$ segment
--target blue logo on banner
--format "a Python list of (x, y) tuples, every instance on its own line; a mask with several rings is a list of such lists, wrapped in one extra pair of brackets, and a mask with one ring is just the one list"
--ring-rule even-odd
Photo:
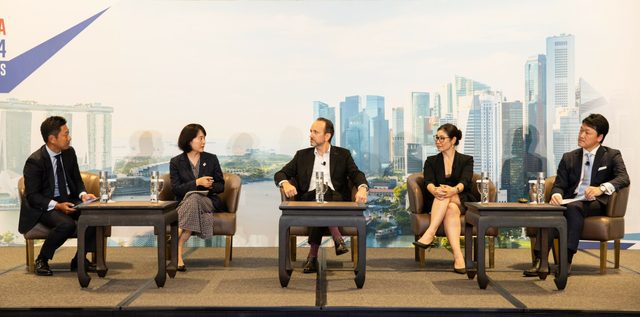
[(0, 93), (6, 93), (10, 92), (23, 81), (74, 38), (109, 8), (100, 12), (50, 39), (14, 58), (2, 64), (7, 68), (4, 71), (4, 76), (0, 78)]

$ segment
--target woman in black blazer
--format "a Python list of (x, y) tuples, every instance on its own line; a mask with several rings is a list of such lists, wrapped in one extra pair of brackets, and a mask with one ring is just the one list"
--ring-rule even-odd
[(471, 192), (473, 169), (473, 157), (456, 152), (456, 147), (462, 138), (462, 133), (455, 125), (447, 123), (439, 127), (434, 138), (439, 154), (427, 158), (424, 165), (425, 208), (431, 208), (431, 220), (428, 228), (421, 238), (414, 242), (416, 246), (427, 249), (433, 246), (433, 242), (438, 228), (443, 222), (445, 231), (454, 255), (454, 272), (461, 274), (466, 273), (464, 258), (460, 246), (460, 240), (461, 224), (460, 219), (461, 211), (465, 210), (464, 202), (476, 200)]
[(183, 128), (179, 136), (178, 145), (183, 153), (172, 158), (170, 162), (170, 171), (172, 190), (179, 202), (177, 209), (179, 220), (178, 265), (177, 271), (186, 271), (183, 256), (184, 244), (193, 233), (204, 239), (211, 237), (213, 233), (213, 212), (225, 210), (226, 206), (217, 194), (224, 192), (224, 177), (216, 155), (204, 152), (206, 132), (200, 124), (189, 124)]

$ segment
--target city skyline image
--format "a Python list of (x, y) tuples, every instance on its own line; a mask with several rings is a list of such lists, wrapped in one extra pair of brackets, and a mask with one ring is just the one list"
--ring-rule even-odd
[[(67, 117), (82, 170), (107, 170), (122, 179), (121, 197), (145, 197), (149, 171), (168, 172), (168, 159), (180, 153), (176, 145), (180, 129), (191, 122), (201, 123), (207, 130), (206, 151), (219, 155), (223, 170), (243, 176), (244, 185), (239, 210), (264, 210), (260, 216), (239, 213), (237, 245), (276, 245), (278, 193), (271, 176), (300, 149), (308, 146), (309, 126), (316, 117), (332, 119), (336, 128), (332, 145), (348, 148), (373, 185), (368, 213), (372, 220), (396, 224), (399, 236), (405, 235), (401, 210), (407, 209), (401, 196), (407, 174), (421, 173), (425, 158), (437, 153), (433, 139), (436, 129), (443, 123), (455, 123), (464, 133), (457, 151), (474, 156), (474, 172), (486, 172), (499, 189), (499, 201), (514, 201), (526, 195), (526, 182), (538, 172), (553, 176), (562, 153), (577, 148), (577, 135), (581, 119), (593, 112), (607, 116), (612, 127), (604, 145), (622, 150), (632, 179), (640, 170), (633, 162), (640, 154), (631, 134), (625, 133), (640, 117), (636, 88), (639, 84), (640, 21), (634, 18), (640, 7), (636, 1), (481, 1), (436, 1), (262, 2), (174, 1), (67, 1), (57, 4), (28, 1), (0, 3), (0, 14), (6, 29), (6, 55), (0, 61), (9, 61), (107, 8), (103, 13), (9, 93), (0, 93), (0, 201), (7, 210), (15, 207), (15, 185), (27, 156), (43, 144), (37, 128), (47, 115), (59, 114)], [(0, 210), (0, 233), (17, 231), (17, 216)], [(401, 237), (385, 241), (371, 237), (366, 242), (374, 246), (406, 246), (410, 241)], [(134, 236), (149, 231), (114, 231), (122, 245), (136, 245)], [(640, 232), (640, 215), (627, 215), (627, 232)], [(372, 234), (387, 227), (370, 225)], [(258, 203), (248, 195), (266, 197)]]

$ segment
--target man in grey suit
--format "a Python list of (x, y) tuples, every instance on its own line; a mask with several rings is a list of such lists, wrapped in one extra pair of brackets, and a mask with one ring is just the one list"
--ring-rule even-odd
[[(568, 235), (567, 240), (569, 269), (571, 266), (572, 260), (577, 250), (580, 237), (584, 224), (584, 218), (604, 214), (611, 194), (630, 185), (630, 180), (620, 151), (602, 145), (609, 129), (609, 124), (606, 118), (599, 114), (591, 114), (582, 121), (579, 134), (578, 141), (580, 148), (564, 154), (559, 164), (550, 203), (554, 205), (561, 205), (564, 199), (573, 199), (578, 198), (579, 200), (566, 204), (565, 216), (567, 220)], [(540, 268), (540, 252), (539, 243), (535, 246), (536, 260), (533, 267), (524, 272), (524, 276), (536, 276)]]

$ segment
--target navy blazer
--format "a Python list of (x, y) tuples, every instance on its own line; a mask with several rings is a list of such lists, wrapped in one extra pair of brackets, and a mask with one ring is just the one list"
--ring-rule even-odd
[[(355, 186), (359, 186), (363, 184), (368, 185), (365, 175), (358, 168), (353, 159), (349, 150), (336, 146), (331, 146), (329, 154), (330, 158), (330, 175), (332, 184), (336, 192), (340, 193), (345, 200), (350, 200), (351, 196), (351, 188), (347, 188), (349, 179)], [(274, 180), (277, 186), (283, 180), (295, 179), (297, 190), (299, 195), (308, 192), (312, 176), (313, 166), (315, 160), (314, 147), (311, 147), (297, 151), (293, 159), (274, 175)]]
[(198, 190), (207, 190), (207, 189), (201, 186), (196, 186), (196, 179), (205, 176), (210, 176), (214, 178), (213, 186), (208, 192), (208, 197), (212, 200), (215, 211), (219, 211), (226, 210), (226, 206), (217, 194), (224, 192), (224, 177), (218, 160), (216, 155), (206, 152), (202, 152), (200, 156), (200, 165), (198, 177), (194, 176), (191, 165), (186, 153), (179, 154), (170, 160), (170, 173), (172, 190), (179, 202), (183, 199), (187, 192)]
[(438, 186), (445, 184), (451, 186), (456, 186), (459, 182), (464, 185), (463, 191), (459, 193), (459, 197), (462, 204), (462, 209), (466, 210), (464, 203), (476, 200), (471, 191), (473, 185), (472, 182), (474, 161), (472, 156), (462, 154), (456, 151), (454, 157), (451, 174), (450, 178), (445, 178), (445, 173), (444, 158), (442, 153), (433, 156), (429, 156), (425, 161), (423, 169), (424, 177), (424, 184), (423, 188), (425, 200), (425, 208), (429, 209), (424, 211), (429, 211), (435, 198), (426, 188), (430, 183)]
[[(597, 186), (608, 182), (612, 184), (617, 191), (630, 185), (630, 180), (623, 160), (620, 151), (604, 146), (600, 146), (595, 155), (592, 168), (590, 186)], [(552, 190), (552, 194), (559, 193), (564, 198), (574, 198), (576, 189), (579, 184), (583, 166), (583, 149), (580, 148), (564, 154), (559, 164), (555, 181)], [(596, 199), (606, 206), (609, 200), (609, 195), (604, 194), (596, 198)]]
[[(25, 198), (21, 203), (19, 226), (19, 232), (24, 234), (35, 226), (43, 213), (47, 211), (49, 203), (54, 197), (54, 188), (55, 184), (53, 167), (50, 156), (44, 144), (43, 146), (30, 155), (25, 164), (23, 171), (25, 190)], [(76, 154), (74, 149), (71, 147), (61, 152), (64, 169), (67, 185), (70, 191), (70, 199), (74, 202), (80, 202), (79, 194), (86, 191), (80, 173)]]

